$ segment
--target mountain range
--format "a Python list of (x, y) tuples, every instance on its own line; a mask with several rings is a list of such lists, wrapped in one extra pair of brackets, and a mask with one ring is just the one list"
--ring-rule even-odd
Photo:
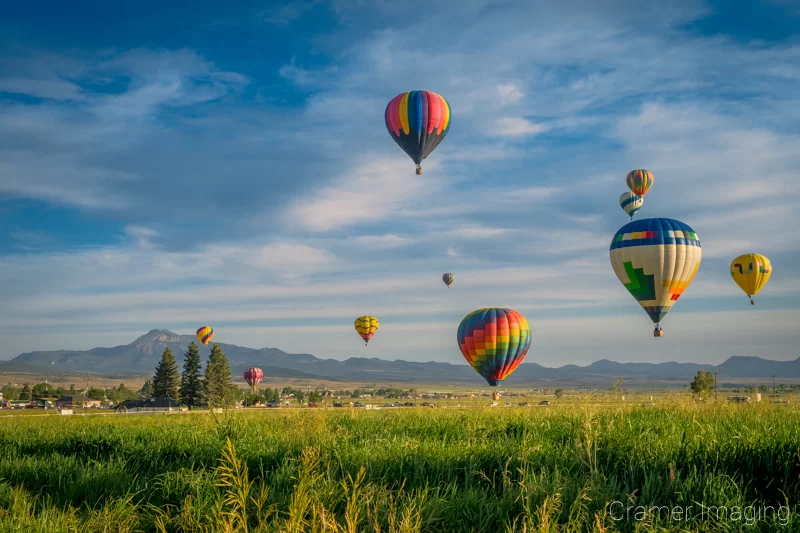
[[(374, 358), (353, 357), (343, 361), (318, 358), (310, 354), (290, 354), (275, 348), (254, 349), (230, 344), (218, 343), (229, 359), (234, 375), (241, 375), (246, 368), (256, 366), (263, 370), (265, 377), (313, 379), (384, 384), (445, 383), (479, 386), (485, 382), (468, 365), (433, 362), (390, 361)], [(626, 384), (669, 384), (685, 386), (700, 369), (718, 372), (720, 382), (743, 383), (760, 377), (765, 383), (772, 375), (781, 378), (800, 378), (800, 357), (790, 361), (777, 361), (748, 356), (732, 356), (719, 365), (669, 362), (661, 363), (620, 363), (604, 359), (586, 366), (568, 365), (556, 368), (545, 367), (534, 362), (522, 363), (506, 382), (508, 386), (603, 385), (624, 376)], [(6, 362), (0, 362), (0, 372), (48, 372), (60, 374), (87, 372), (106, 374), (152, 374), (165, 348), (169, 346), (181, 366), (188, 345), (197, 339), (192, 335), (179, 335), (170, 331), (157, 329), (149, 332), (127, 345), (81, 351), (58, 350), (23, 353)], [(211, 346), (199, 345), (203, 361), (207, 358)]]

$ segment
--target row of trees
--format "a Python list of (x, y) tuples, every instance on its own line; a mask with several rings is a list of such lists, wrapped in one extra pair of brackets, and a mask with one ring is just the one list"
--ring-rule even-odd
[(30, 384), (25, 384), (21, 387), (9, 384), (0, 389), (5, 400), (35, 401), (46, 398), (61, 398), (65, 396), (70, 396), (86, 400), (105, 400), (115, 403), (119, 403), (126, 400), (136, 399), (140, 391), (128, 388), (122, 383), (117, 387), (98, 388), (90, 387), (76, 390), (74, 383), (67, 389), (47, 383), (39, 383), (30, 388)]
[(150, 385), (153, 397), (168, 398), (190, 407), (228, 407), (234, 405), (240, 397), (240, 391), (232, 382), (230, 365), (226, 355), (218, 344), (213, 345), (203, 373), (200, 357), (199, 348), (196, 343), (192, 342), (184, 355), (183, 370), (179, 372), (177, 363), (170, 347), (165, 348)]

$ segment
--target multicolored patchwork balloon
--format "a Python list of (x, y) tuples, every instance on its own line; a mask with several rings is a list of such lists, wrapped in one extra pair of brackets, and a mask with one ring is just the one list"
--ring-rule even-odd
[(654, 182), (653, 174), (649, 170), (641, 169), (637, 169), (629, 172), (626, 177), (626, 182), (632, 193), (637, 196), (643, 198), (652, 186)]
[(643, 198), (637, 196), (630, 192), (625, 192), (620, 196), (619, 201), (620, 205), (625, 212), (629, 215), (632, 221), (634, 215), (643, 205)]
[(443, 282), (447, 285), (448, 289), (450, 286), (453, 282), (455, 278), (455, 276), (451, 273), (444, 273), (442, 277)]
[(699, 238), (692, 228), (680, 221), (664, 218), (652, 218), (630, 222), (618, 230), (611, 242), (610, 251), (610, 260), (616, 276), (647, 313), (655, 324), (654, 337), (664, 336), (659, 323), (690, 284), (699, 269), (702, 253)]
[(408, 155), (417, 165), (416, 174), (422, 174), (421, 162), (435, 149), (448, 133), (451, 122), (451, 111), (449, 103), (441, 96), (431, 91), (416, 90), (400, 94), (390, 101), (385, 110), (385, 121), (386, 127), (393, 139)]
[(496, 386), (516, 369), (526, 356), (531, 344), (531, 333), (529, 324), (523, 315), (511, 309), (503, 308), (483, 308), (472, 312), (463, 318), (458, 328), (457, 341), (463, 355), (467, 361), (487, 382), (491, 386)]
[(209, 326), (203, 326), (197, 330), (196, 335), (197, 337), (203, 345), (207, 345), (214, 337), (214, 330)]
[(365, 341), (365, 346), (368, 345), (369, 340), (370, 340), (379, 327), (379, 322), (377, 318), (373, 316), (360, 316), (355, 321), (354, 325), (357, 332)]
[(767, 257), (760, 254), (744, 254), (735, 258), (730, 265), (730, 272), (733, 279), (737, 284), (748, 296), (752, 305), (755, 305), (752, 296), (756, 295), (769, 279), (772, 271), (771, 262)]

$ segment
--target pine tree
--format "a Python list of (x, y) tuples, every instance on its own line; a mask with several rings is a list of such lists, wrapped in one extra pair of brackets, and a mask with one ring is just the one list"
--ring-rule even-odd
[(203, 383), (201, 375), (201, 364), (199, 348), (193, 340), (189, 346), (185, 354), (180, 386), (180, 398), (182, 403), (190, 407), (196, 407), (201, 405), (203, 400)]
[(31, 389), (27, 383), (25, 383), (21, 391), (19, 396), (20, 400), (25, 401), (31, 401), (32, 397)]
[(169, 347), (166, 347), (164, 351), (153, 378), (153, 396), (157, 398), (169, 398), (175, 401), (179, 400), (180, 377), (176, 361)]
[(139, 395), (143, 398), (149, 398), (153, 396), (153, 384), (151, 379), (146, 379), (142, 387), (139, 391)]
[(206, 366), (204, 376), (204, 399), (209, 408), (227, 407), (233, 404), (235, 400), (232, 396), (232, 390), (234, 386), (231, 379), (231, 371), (229, 362), (225, 354), (218, 344), (213, 344)]

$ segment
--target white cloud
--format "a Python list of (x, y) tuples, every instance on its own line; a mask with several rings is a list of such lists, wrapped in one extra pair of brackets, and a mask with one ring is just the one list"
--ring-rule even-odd
[(60, 100), (81, 100), (83, 97), (80, 86), (68, 81), (59, 79), (31, 79), (10, 77), (8, 78), (0, 78), (0, 93), (4, 92), (20, 94), (41, 98)]
[(507, 84), (499, 84), (496, 86), (499, 102), (504, 105), (507, 104), (514, 103), (521, 99), (525, 94), (518, 88), (516, 84), (509, 83)]
[(415, 242), (416, 239), (395, 234), (386, 234), (384, 235), (365, 235), (359, 236), (354, 239), (357, 244), (375, 248), (392, 248), (407, 245)]
[(536, 135), (544, 132), (548, 130), (548, 126), (534, 123), (527, 119), (520, 117), (505, 117), (496, 120), (493, 134), (497, 136), (516, 137), (530, 135)]
[(324, 189), (310, 198), (302, 198), (290, 209), (290, 214), (300, 225), (313, 231), (326, 231), (352, 225), (357, 223), (381, 220), (390, 217), (415, 198), (433, 194), (435, 187), (426, 187), (426, 177), (414, 175), (414, 166), (408, 159), (394, 158), (384, 158), (366, 159), (349, 174), (339, 179), (333, 186)]
[(127, 226), (125, 229), (125, 233), (133, 240), (138, 248), (143, 249), (150, 249), (154, 247), (151, 240), (159, 235), (158, 232), (150, 228), (138, 226)]

